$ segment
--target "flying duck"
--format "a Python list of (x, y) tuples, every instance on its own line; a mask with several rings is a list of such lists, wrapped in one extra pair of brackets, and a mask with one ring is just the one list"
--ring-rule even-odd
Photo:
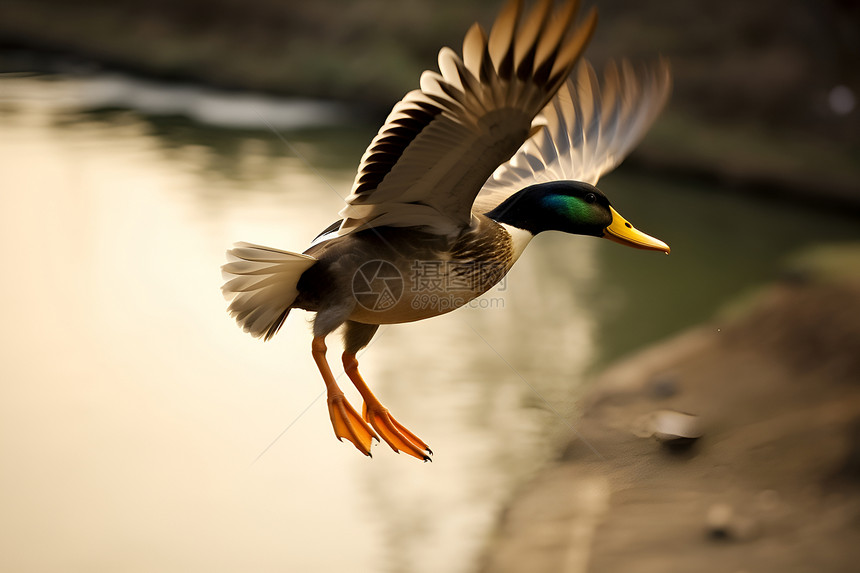
[[(614, 168), (642, 137), (666, 101), (672, 80), (666, 62), (638, 69), (626, 62), (607, 65), (601, 84), (593, 68), (580, 58), (597, 25), (595, 9), (577, 19), (578, 1), (565, 0), (553, 11), (553, 0), (540, 0), (524, 15), (522, 0), (510, 0), (499, 14), (488, 36), (477, 22), (466, 32), (461, 56), (447, 46), (438, 53), (439, 72), (424, 71), (418, 89), (410, 92), (396, 105), (363, 156), (351, 192), (337, 222), (326, 228), (302, 254), (239, 242), (228, 253), (222, 290), (230, 302), (228, 311), (249, 335), (267, 340), (276, 334), (293, 308), (314, 312), (311, 352), (326, 386), (328, 409), (336, 438), (348, 440), (360, 451), (370, 457), (372, 440), (383, 440), (394, 450), (427, 461), (433, 453), (426, 443), (395, 419), (377, 398), (359, 373), (356, 353), (370, 342), (380, 325), (416, 321), (442, 314), (465, 304), (492, 288), (512, 267), (532, 238), (543, 231), (555, 231), (606, 238), (633, 247), (669, 253), (668, 245), (635, 229), (614, 209), (606, 195), (594, 186), (601, 175)], [(361, 415), (349, 403), (336, 382), (326, 358), (326, 336), (342, 327), (344, 370), (364, 400)]]

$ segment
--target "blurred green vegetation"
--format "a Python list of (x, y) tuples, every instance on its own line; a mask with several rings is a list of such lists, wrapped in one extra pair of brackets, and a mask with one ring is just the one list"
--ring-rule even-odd
[(414, 88), (420, 71), (433, 64), (441, 44), (459, 44), (468, 25), (477, 18), (489, 23), (498, 5), (498, 0), (426, 2), (415, 0), (394, 1), (386, 0), (298, 2), (294, 0), (185, 0), (174, 2), (163, 0), (84, 0), (73, 2), (58, 0), (8, 0), (0, 5), (0, 41), (7, 46), (42, 48), (82, 56), (108, 65), (163, 78), (198, 81), (229, 88), (248, 89), (291, 95), (325, 97), (363, 103), (386, 111), (406, 90)]
[[(742, 184), (746, 182), (860, 208), (860, 70), (860, 3), (849, 0), (746, 1), (665, 0), (656, 4), (627, 0), (595, 0), (601, 20), (587, 55), (599, 66), (610, 59), (628, 57), (635, 61), (650, 61), (662, 54), (671, 61), (676, 79), (672, 102), (636, 157), (649, 166), (684, 170)], [(468, 26), (476, 20), (488, 27), (503, 0), (385, 0), (300, 2), (293, 0), (78, 0), (5, 0), (0, 6), (0, 48), (42, 50), (141, 74), (236, 89), (351, 101), (377, 122), (405, 92), (416, 87), (420, 71), (435, 67), (435, 57), (441, 45), (458, 47)], [(831, 102), (833, 90), (839, 86), (856, 101), (852, 110), (839, 112)]]

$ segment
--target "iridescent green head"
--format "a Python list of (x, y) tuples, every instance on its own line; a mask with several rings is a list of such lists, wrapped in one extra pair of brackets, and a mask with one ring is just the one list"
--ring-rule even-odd
[(597, 188), (587, 183), (574, 181), (555, 181), (530, 186), (514, 194), (486, 215), (495, 221), (528, 231), (534, 235), (544, 231), (555, 230), (575, 234), (603, 237), (638, 248), (670, 252), (666, 244), (635, 229), (614, 210), (606, 196)]

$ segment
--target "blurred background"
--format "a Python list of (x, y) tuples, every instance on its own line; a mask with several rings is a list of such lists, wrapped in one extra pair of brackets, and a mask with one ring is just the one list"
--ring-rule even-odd
[[(492, 556), (517, 502), (579, 437), (575, 431), (598, 374), (624, 357), (722, 315), (722, 310), (780, 277), (796, 280), (784, 261), (821, 244), (860, 242), (860, 73), (860, 7), (850, 0), (727, 2), (600, 0), (600, 23), (587, 55), (597, 66), (622, 57), (645, 63), (666, 56), (675, 72), (673, 98), (641, 146), (600, 185), (630, 222), (673, 246), (670, 258), (594, 239), (549, 235), (537, 239), (503, 284), (469, 307), (431, 321), (383, 328), (362, 359), (364, 375), (386, 405), (437, 452), (431, 466), (376, 447), (372, 461), (333, 439), (318, 373), (311, 358), (308, 316), (295, 312), (275, 340), (264, 345), (242, 333), (225, 312), (219, 269), (226, 247), (239, 240), (299, 251), (337, 216), (362, 153), (390, 108), (434, 62), (440, 45), (459, 46), (466, 28), (476, 19), (489, 28), (501, 0), (317, 2), (274, 1), (5, 0), (0, 6), (0, 233), (4, 247), (4, 319), (0, 328), (0, 569), (12, 571), (415, 571), (505, 570)], [(585, 556), (553, 570), (585, 571)], [(860, 269), (856, 256), (830, 266)], [(850, 296), (842, 315), (860, 318)], [(586, 452), (589, 464), (603, 456)]]

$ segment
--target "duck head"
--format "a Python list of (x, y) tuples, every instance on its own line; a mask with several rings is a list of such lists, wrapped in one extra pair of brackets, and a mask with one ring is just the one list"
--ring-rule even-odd
[(574, 181), (555, 181), (530, 186), (512, 195), (486, 215), (495, 221), (525, 230), (534, 235), (544, 231), (554, 230), (575, 234), (602, 237), (635, 248), (662, 251), (668, 254), (671, 250), (667, 244), (636, 229), (612, 207), (607, 197), (597, 188), (587, 183)]

